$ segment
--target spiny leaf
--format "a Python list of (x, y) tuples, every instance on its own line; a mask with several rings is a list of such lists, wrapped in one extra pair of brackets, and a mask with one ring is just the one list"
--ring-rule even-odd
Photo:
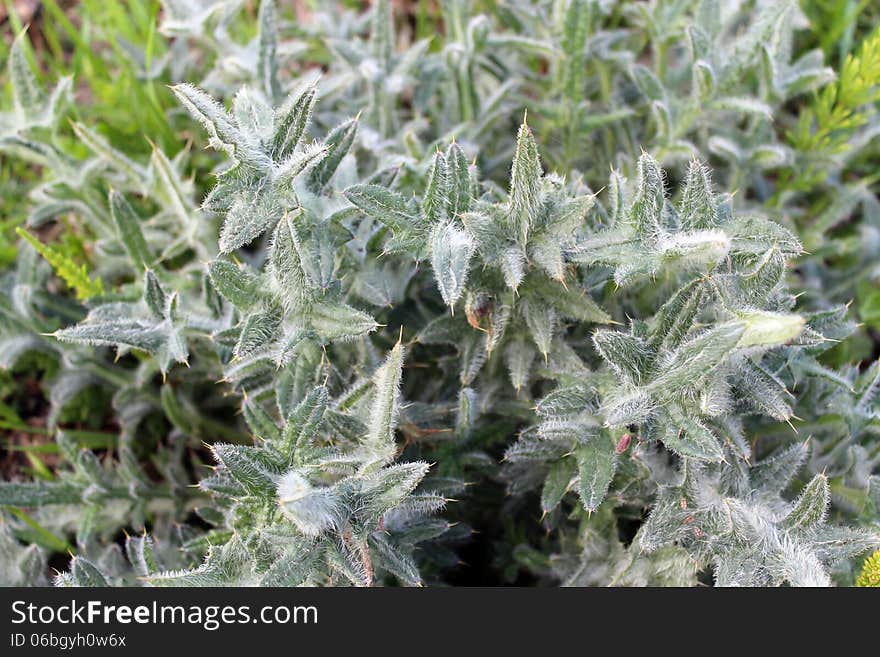
[(405, 198), (398, 193), (381, 186), (372, 184), (350, 186), (344, 192), (347, 199), (367, 215), (383, 223), (394, 231), (406, 232), (417, 228), (420, 224), (419, 219), (411, 212), (410, 207)]
[(317, 87), (313, 84), (309, 84), (297, 91), (291, 94), (276, 114), (273, 135), (272, 157), (277, 162), (282, 161), (288, 157), (300, 143), (311, 119), (313, 109), (317, 99)]
[(372, 472), (364, 478), (361, 491), (363, 495), (364, 512), (377, 521), (385, 514), (399, 505), (412, 493), (424, 477), (430, 466), (424, 462), (416, 462), (392, 465)]
[(62, 575), (58, 584), (63, 586), (84, 587), (107, 587), (109, 584), (104, 576), (96, 566), (90, 561), (81, 556), (77, 556), (73, 558), (69, 567), (69, 576)]
[(697, 161), (692, 159), (688, 169), (686, 182), (683, 194), (680, 214), (682, 226), (689, 230), (699, 230), (715, 228), (718, 222), (716, 204), (710, 175), (708, 169)]
[(248, 315), (242, 324), (239, 339), (232, 353), (239, 359), (247, 358), (256, 353), (266, 351), (271, 344), (278, 338), (283, 317), (278, 307), (271, 307)]
[(244, 486), (247, 491), (256, 495), (272, 495), (275, 490), (275, 475), (272, 470), (272, 465), (261, 452), (253, 448), (240, 445), (217, 443), (212, 446), (211, 450), (217, 460), (234, 479)]
[(586, 386), (572, 385), (568, 386), (560, 386), (539, 401), (535, 411), (542, 417), (549, 419), (561, 419), (582, 413), (589, 409), (594, 396)]
[(609, 187), (610, 207), (609, 218), (612, 225), (618, 225), (624, 220), (625, 206), (625, 192), (626, 178), (618, 171), (612, 170), (609, 181)]
[(557, 328), (557, 314), (554, 309), (535, 301), (526, 301), (520, 304), (520, 311), (530, 335), (539, 351), (546, 360), (551, 349), (554, 332)]
[(450, 222), (435, 227), (431, 239), (431, 263), (438, 286), (445, 303), (452, 308), (463, 293), (469, 271), (470, 263), (475, 247), (472, 239), (468, 234)]
[(375, 550), (379, 559), (379, 565), (395, 576), (404, 584), (417, 587), (422, 581), (417, 564), (414, 559), (400, 550), (387, 538), (381, 534), (372, 534), (370, 538), (370, 544)]
[(749, 475), (752, 486), (756, 489), (763, 489), (775, 493), (780, 493), (786, 488), (803, 465), (808, 453), (808, 443), (799, 443), (776, 452), (769, 457), (755, 464), (749, 471)]
[(509, 341), (504, 351), (505, 359), (512, 384), (517, 391), (527, 387), (532, 373), (532, 367), (536, 354), (535, 350), (524, 338), (520, 338)]
[(146, 534), (141, 537), (126, 537), (125, 548), (128, 559), (134, 568), (138, 576), (144, 577), (159, 572), (161, 569), (155, 553), (155, 546), (152, 538)]
[(109, 198), (111, 213), (120, 238), (126, 250), (136, 266), (138, 273), (151, 265), (153, 259), (141, 229), (141, 221), (131, 206), (122, 194), (112, 189)]
[(328, 184), (344, 158), (351, 150), (356, 138), (359, 124), (358, 118), (353, 118), (335, 127), (323, 141), (326, 148), (326, 156), (311, 167), (308, 176), (308, 187), (316, 192), (320, 192)]
[(445, 156), (438, 150), (434, 155), (426, 177), (427, 181), (421, 204), (422, 220), (429, 225), (433, 225), (446, 218), (446, 209), (449, 181), (448, 165)]
[(792, 410), (785, 397), (787, 390), (782, 382), (759, 365), (747, 358), (737, 365), (742, 380), (741, 391), (752, 406), (773, 418), (782, 421), (789, 419), (792, 414)]
[(242, 413), (249, 429), (253, 432), (254, 436), (261, 441), (276, 442), (281, 438), (281, 431), (275, 421), (263, 407), (261, 404), (257, 403), (252, 400), (248, 400), (242, 407)]
[(643, 153), (638, 160), (638, 186), (635, 198), (628, 211), (629, 220), (639, 234), (648, 237), (654, 236), (662, 230), (661, 223), (661, 215), (665, 202), (665, 189), (664, 174), (656, 160), (650, 155)]
[(288, 464), (292, 464), (303, 458), (306, 449), (314, 439), (328, 406), (328, 390), (323, 386), (319, 386), (308, 393), (287, 419), (278, 450), (286, 457)]
[(691, 457), (701, 460), (717, 462), (723, 460), (723, 452), (717, 436), (700, 421), (673, 406), (669, 408), (670, 423), (666, 433), (661, 439), (667, 448), (681, 456)]
[(48, 482), (44, 481), (24, 482), (0, 481), (0, 505), (13, 507), (26, 508), (57, 505), (77, 504), (81, 502), (82, 488), (69, 481), (63, 482)]
[(274, 113), (272, 109), (266, 102), (262, 94), (248, 86), (244, 86), (235, 93), (232, 104), (232, 114), (236, 124), (242, 133), (256, 146), (262, 149), (270, 138)]
[(830, 500), (830, 490), (827, 478), (824, 474), (817, 474), (805, 487), (792, 508), (783, 521), (783, 525), (789, 532), (802, 534), (807, 533), (817, 528), (824, 522)]
[(677, 349), (692, 326), (695, 318), (701, 307), (705, 288), (704, 282), (700, 279), (696, 279), (679, 289), (660, 309), (653, 320), (653, 328), (647, 344), (654, 354), (659, 352), (661, 348), (669, 350)]
[(740, 323), (730, 323), (717, 326), (685, 342), (659, 365), (659, 374), (651, 385), (654, 390), (662, 390), (694, 383), (718, 366), (738, 344), (746, 328)]
[(9, 57), (7, 65), (8, 74), (12, 85), (13, 99), (17, 113), (23, 118), (30, 114), (37, 114), (46, 103), (46, 95), (33, 73), (25, 55), (23, 44), (27, 42), (26, 32), (22, 31), (15, 38), (9, 51)]
[(617, 468), (617, 458), (614, 448), (614, 444), (604, 432), (575, 448), (578, 471), (578, 493), (585, 509), (589, 512), (596, 511), (606, 495)]
[(303, 268), (300, 237), (296, 227), (296, 220), (301, 218), (301, 212), (293, 215), (287, 215), (276, 225), (269, 251), (268, 270), (277, 284), (277, 288), (283, 300), (293, 309), (301, 309), (309, 297), (310, 287), (308, 279)]
[(599, 330), (593, 334), (593, 343), (599, 353), (621, 378), (633, 384), (640, 385), (647, 371), (648, 355), (647, 348), (641, 340), (633, 335), (617, 331)]
[(148, 308), (154, 317), (159, 320), (165, 319), (168, 311), (168, 297), (162, 287), (155, 273), (151, 270), (146, 270), (144, 280), (144, 299)]
[(370, 413), (368, 428), (365, 444), (371, 455), (371, 460), (380, 464), (386, 463), (392, 459), (396, 451), (394, 432), (399, 411), (400, 386), (404, 351), (402, 344), (398, 342), (388, 355), (384, 363), (373, 376), (375, 394)]
[(260, 288), (260, 279), (246, 267), (238, 266), (224, 259), (215, 259), (208, 264), (209, 275), (217, 291), (227, 300), (241, 310), (247, 310), (261, 299)]
[(259, 7), (258, 18), (259, 31), (258, 36), (259, 42), (257, 67), (258, 75), (264, 95), (271, 100), (277, 99), (281, 92), (281, 86), (278, 77), (278, 62), (277, 58), (278, 42), (278, 18), (274, 0), (262, 0)]
[(161, 387), (160, 398), (163, 412), (170, 422), (178, 429), (187, 435), (192, 435), (196, 429), (198, 418), (191, 414), (178, 397), (178, 394), (170, 385), (166, 384)]
[(370, 315), (345, 304), (337, 303), (322, 302), (314, 305), (310, 315), (310, 324), (319, 337), (327, 342), (352, 340), (363, 336), (375, 330), (379, 326)]
[(154, 144), (151, 159), (152, 170), (158, 174), (158, 192), (167, 199), (168, 203), (181, 221), (181, 225), (189, 228), (193, 226), (194, 219), (193, 214), (195, 209), (191, 200), (185, 191), (183, 180), (174, 165), (162, 150)]
[(229, 253), (250, 243), (268, 230), (274, 227), (284, 214), (284, 206), (282, 199), (267, 189), (268, 181), (262, 180), (255, 186), (244, 190), (236, 196), (226, 215), (220, 234), (219, 243), (221, 253)]
[(261, 150), (258, 144), (247, 138), (239, 129), (233, 117), (216, 101), (203, 91), (192, 85), (183, 83), (170, 88), (181, 103), (203, 126), (208, 133), (212, 147), (225, 152), (230, 156), (253, 165), (260, 169), (267, 169), (271, 161)]
[(519, 129), (510, 178), (508, 225), (522, 248), (527, 244), (530, 230), (538, 209), (541, 178), (543, 174), (536, 143), (530, 128), (524, 120)]
[(611, 317), (586, 293), (573, 287), (569, 289), (560, 283), (536, 272), (529, 276), (523, 291), (523, 296), (538, 303), (548, 304), (562, 316), (588, 323), (611, 323)]
[(370, 42), (373, 56), (385, 71), (389, 71), (394, 50), (394, 28), (392, 4), (390, 0), (378, 0), (373, 7), (371, 26), (371, 38)]
[(448, 188), (446, 212), (450, 218), (454, 218), (470, 210), (471, 186), (470, 169), (463, 150), (456, 143), (452, 143), (447, 149), (445, 157), (447, 168), (447, 184)]
[(564, 458), (552, 464), (545, 480), (541, 496), (541, 507), (543, 512), (548, 513), (558, 506), (569, 487), (577, 472), (578, 462), (574, 459), (568, 458)]
[(311, 167), (323, 160), (328, 151), (326, 145), (317, 142), (295, 150), (276, 167), (273, 184), (282, 188), (292, 186), (295, 178)]
[(57, 331), (53, 335), (59, 340), (86, 344), (130, 347), (143, 350), (152, 353), (157, 353), (167, 339), (167, 333), (155, 325), (150, 323), (137, 321), (117, 321), (101, 323), (94, 322), (78, 325)]
[(565, 56), (562, 60), (559, 74), (567, 97), (578, 103), (583, 96), (585, 76), (583, 62), (587, 40), (590, 30), (591, 12), (589, 3), (585, 0), (571, 0), (566, 7), (563, 24), (564, 28), (561, 44)]

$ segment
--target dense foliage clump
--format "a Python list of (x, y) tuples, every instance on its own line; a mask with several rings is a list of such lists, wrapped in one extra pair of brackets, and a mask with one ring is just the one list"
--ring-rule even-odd
[[(0, 153), (26, 195), (8, 193), (1, 227), (13, 248), (0, 275), (0, 425), (9, 454), (0, 486), (0, 572), (9, 584), (204, 586), (213, 585), (400, 585), (490, 583), (593, 585), (874, 585), (880, 532), (880, 362), (876, 361), (880, 318), (880, 205), (877, 194), (880, 27), (865, 3), (720, 0), (621, 2), (574, 0), (502, 3), (443, 0), (436, 10), (379, 0), (368, 7), (301, 2), (290, 16), (267, 0), (254, 7), (234, 0), (164, 1), (153, 11), (109, 12), (85, 1), (69, 21), (53, 1), (42, 31), (52, 53), (69, 43), (75, 58), (50, 57), (52, 77), (40, 72), (35, 25), (18, 35), (8, 50), (6, 110), (0, 118)], [(143, 104), (120, 111), (114, 95), (127, 83)]]

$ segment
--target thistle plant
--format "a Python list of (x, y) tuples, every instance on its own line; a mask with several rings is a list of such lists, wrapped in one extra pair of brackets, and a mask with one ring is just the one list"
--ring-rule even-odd
[[(165, 2), (159, 29), (168, 41), (154, 73), (168, 81), (168, 132), (181, 138), (134, 153), (97, 125), (67, 120), (69, 80), (45, 92), (24, 56), (22, 35), (9, 50), (12, 109), (2, 119), (1, 152), (39, 166), (16, 261), (0, 276), (0, 365), (17, 388), (3, 387), (2, 427), (16, 437), (28, 463), (0, 483), (0, 537), (11, 583), (46, 584), (49, 560), (69, 551), (58, 585), (427, 585), (457, 582), (477, 544), (494, 553), (476, 581), (592, 585), (852, 585), (865, 558), (880, 542), (877, 496), (879, 364), (845, 358), (866, 337), (836, 280), (871, 268), (870, 243), (835, 273), (821, 270), (820, 254), (850, 255), (853, 238), (805, 228), (816, 206), (841, 219), (861, 202), (863, 231), (870, 231), (876, 198), (862, 168), (872, 161), (871, 35), (836, 77), (819, 50), (796, 49), (805, 18), (791, 2), (608, 3), (574, 0), (489, 8), (462, 0), (442, 2), (442, 33), (427, 39), (385, 0), (364, 11), (318, 9), (298, 23), (268, 0), (250, 14), (236, 2)], [(836, 160), (821, 131), (860, 137), (846, 168), (856, 179), (801, 185), (818, 153)], [(834, 128), (825, 120), (839, 104), (865, 117)], [(33, 398), (45, 398), (44, 417), (29, 425)], [(854, 185), (859, 199), (844, 208), (836, 195)], [(174, 52), (198, 51), (197, 64), (176, 64)]]

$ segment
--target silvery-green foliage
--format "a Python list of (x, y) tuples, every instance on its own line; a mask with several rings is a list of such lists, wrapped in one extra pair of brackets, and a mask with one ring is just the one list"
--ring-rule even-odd
[(44, 550), (34, 544), (28, 545), (22, 544), (17, 538), (10, 526), (11, 516), (3, 515), (0, 519), (0, 545), (3, 549), (0, 553), (3, 567), (0, 571), (0, 586), (43, 586), (47, 585), (46, 572), (46, 556)]
[(23, 44), (26, 38), (26, 32), (17, 36), (11, 46), (7, 63), (7, 76), (11, 84), (13, 105), (12, 111), (0, 114), (0, 134), (6, 140), (40, 128), (54, 129), (63, 107), (69, 100), (72, 81), (69, 77), (59, 80), (52, 91), (48, 93), (37, 80), (26, 57)]
[[(755, 415), (787, 423), (794, 415), (788, 385), (799, 385), (799, 370), (836, 385), (854, 415), (874, 406), (873, 383), (863, 382), (859, 390), (814, 360), (827, 344), (850, 332), (840, 312), (798, 314), (784, 283), (785, 260), (800, 253), (798, 238), (778, 225), (756, 216), (739, 217), (726, 202), (716, 200), (707, 170), (692, 161), (677, 207), (668, 200), (662, 171), (649, 155), (640, 156), (637, 183), (629, 195), (619, 174), (612, 173), (609, 225), (583, 241), (574, 259), (610, 267), (615, 285), (631, 287), (662, 276), (680, 280), (678, 290), (649, 317), (629, 320), (629, 330), (599, 328), (591, 334), (597, 369), (573, 378), (558, 377), (560, 385), (537, 403), (538, 424), (526, 430), (506, 452), (508, 476), (515, 490), (540, 486), (544, 514), (553, 513), (569, 491), (576, 495), (582, 508), (591, 515), (614, 490), (631, 491), (611, 503), (633, 505), (632, 492), (651, 482), (663, 491), (668, 477), (692, 477), (699, 494), (671, 496), (666, 511), (659, 496), (643, 533), (642, 553), (677, 546), (681, 577), (711, 565), (719, 585), (827, 585), (836, 556), (861, 553), (877, 542), (877, 535), (823, 525), (830, 497), (823, 465), (790, 510), (780, 498), (772, 500), (747, 476), (754, 457), (749, 431)], [(581, 537), (584, 552), (556, 575), (574, 585), (611, 581), (622, 585), (653, 567), (638, 550), (593, 537), (593, 526)], [(804, 461), (804, 449), (786, 475), (768, 479), (778, 496)], [(664, 463), (658, 472), (657, 442), (680, 459), (677, 475)], [(859, 456), (862, 473), (871, 471), (876, 455)], [(650, 532), (677, 532), (660, 541)], [(849, 416), (862, 430), (869, 419)], [(683, 535), (698, 539), (689, 545)]]
[[(665, 491), (637, 539), (642, 550), (650, 552), (675, 540), (690, 545), (692, 551), (713, 563), (716, 584), (746, 586), (789, 584), (799, 586), (821, 586), (830, 584), (828, 567), (853, 554), (859, 554), (877, 542), (871, 533), (826, 525), (825, 521), (830, 495), (827, 479), (821, 473), (812, 478), (793, 502), (780, 500), (779, 491), (796, 471), (805, 451), (803, 446), (795, 446), (786, 452), (757, 463), (740, 475), (746, 481), (710, 483), (718, 475), (699, 468), (683, 472), (682, 483)], [(735, 490), (751, 489), (746, 498)], [(767, 477), (767, 471), (773, 471), (773, 477)]]
[[(794, 53), (802, 18), (795, 4), (724, 1), (617, 3), (575, 0), (507, 4), (501, 12), (464, 0), (440, 2), (443, 33), (428, 41), (411, 38), (393, 2), (381, 0), (363, 12), (324, 6), (294, 24), (282, 3), (260, 2), (245, 43), (236, 38), (250, 6), (237, 0), (166, 0), (160, 27), (174, 53), (160, 62), (179, 106), (167, 119), (212, 152), (152, 150), (150, 157), (129, 154), (97, 126), (74, 122), (63, 136), (68, 80), (48, 93), (38, 85), (16, 39), (8, 62), (13, 104), (0, 121), (0, 151), (41, 167), (27, 223), (35, 233), (61, 218), (88, 246), (88, 261), (107, 292), (76, 301), (36, 251), (23, 242), (15, 266), (0, 274), (0, 366), (14, 374), (39, 367), (58, 464), (49, 476), (0, 482), (0, 505), (17, 511), (0, 517), (0, 550), (22, 583), (42, 583), (49, 552), (76, 552), (57, 585), (414, 585), (438, 582), (458, 564), (453, 547), (489, 514), (511, 519), (498, 558), (550, 582), (576, 585), (815, 585), (851, 581), (850, 561), (878, 544), (878, 364), (835, 368), (828, 352), (858, 329), (846, 305), (847, 278), (872, 265), (871, 240), (823, 243), (821, 237), (860, 209), (867, 236), (878, 215), (869, 185), (854, 181), (803, 231), (803, 194), (773, 190), (778, 170), (799, 160), (784, 137), (793, 102), (833, 77), (817, 52)], [(72, 413), (100, 406), (101, 445), (70, 426)], [(813, 247), (860, 256), (831, 274)], [(512, 496), (480, 506), (501, 481)]]
[[(377, 577), (392, 576), (405, 585), (418, 585), (422, 581), (414, 551), (419, 543), (445, 534), (449, 523), (431, 516), (445, 507), (445, 497), (425, 483), (417, 490), (430, 466), (423, 462), (394, 463), (396, 452), (394, 429), (397, 421), (403, 348), (399, 342), (374, 374), (368, 393), (372, 400), (367, 409), (345, 412), (345, 398), (330, 399), (326, 386), (315, 387), (277, 424), (271, 415), (281, 414), (277, 398), (273, 409), (252, 401), (244, 409), (255, 438), (255, 446), (216, 443), (211, 448), (219, 466), (198, 487), (212, 497), (212, 514), (223, 521), (202, 565), (188, 570), (150, 572), (145, 579), (156, 586), (201, 585), (298, 585), (337, 584), (370, 586)], [(219, 535), (224, 524), (234, 531), (222, 539)]]
[[(614, 280), (617, 285), (625, 285), (635, 279), (656, 276), (664, 270), (685, 268), (708, 273), (720, 268), (722, 263), (754, 260), (760, 255), (772, 260), (799, 255), (802, 249), (797, 237), (781, 226), (758, 216), (737, 216), (728, 199), (715, 195), (708, 170), (700, 163), (693, 160), (689, 166), (681, 201), (677, 206), (668, 200), (664, 173), (649, 154), (639, 158), (632, 198), (627, 204), (624, 178), (613, 172), (610, 188), (613, 194), (608, 226), (578, 246), (576, 259), (587, 264), (604, 264), (614, 268)], [(757, 263), (748, 285), (776, 285), (773, 276), (782, 272), (770, 266), (761, 267)], [(634, 246), (642, 256), (636, 259), (630, 258)], [(726, 282), (736, 278), (728, 273)]]

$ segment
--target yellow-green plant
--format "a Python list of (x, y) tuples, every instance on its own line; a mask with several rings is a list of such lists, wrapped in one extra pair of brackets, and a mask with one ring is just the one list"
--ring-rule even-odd
[(82, 301), (104, 294), (102, 282), (100, 277), (92, 278), (89, 274), (87, 266), (83, 264), (78, 265), (66, 254), (55, 248), (42, 242), (22, 228), (16, 228), (16, 233), (35, 249), (52, 267), (57, 276), (63, 280), (75, 293), (78, 300)]
[(861, 587), (880, 587), (880, 551), (877, 551), (867, 558), (864, 563), (861, 571), (856, 581), (856, 586)]

